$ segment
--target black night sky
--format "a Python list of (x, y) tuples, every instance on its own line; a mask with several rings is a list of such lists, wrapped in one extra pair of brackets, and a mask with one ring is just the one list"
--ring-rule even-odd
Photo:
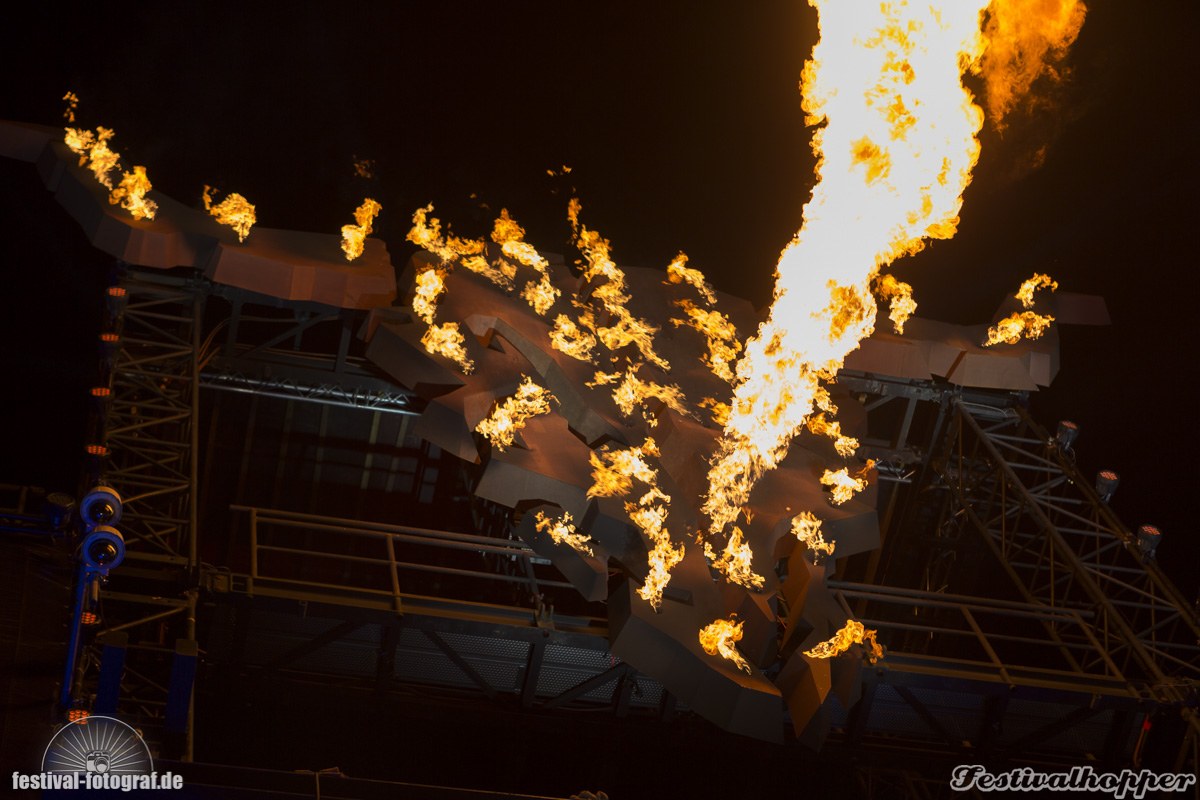
[[(66, 90), (78, 93), (80, 124), (115, 128), (114, 149), (147, 168), (157, 190), (195, 204), (205, 183), (241, 193), (257, 205), (262, 226), (335, 232), (367, 194), (384, 204), (377, 228), (399, 266), (412, 250), (403, 239), (413, 209), (432, 201), (458, 234), (481, 236), (505, 206), (544, 251), (567, 252), (566, 200), (573, 187), (583, 201), (585, 221), (611, 239), (619, 263), (662, 267), (681, 249), (720, 288), (763, 305), (769, 300), (775, 258), (797, 228), (813, 179), (813, 162), (796, 84), (815, 37), (815, 12), (800, 0), (737, 2), (397, 2), (385, 3), (28, 3), (23, 21), (8, 20), (0, 49), (0, 118), (59, 125)], [(1033, 399), (1034, 413), (1046, 427), (1070, 417), (1083, 428), (1076, 449), (1087, 474), (1109, 467), (1123, 476), (1113, 506), (1129, 526), (1152, 521), (1165, 531), (1159, 557), (1189, 598), (1196, 593), (1197, 536), (1190, 455), (1200, 448), (1193, 393), (1199, 384), (1193, 340), (1200, 283), (1191, 239), (1198, 218), (1195, 32), (1200, 29), (1200, 6), (1190, 0), (1094, 0), (1051, 107), (1013, 121), (1004, 135), (985, 129), (981, 162), (965, 198), (959, 235), (893, 267), (915, 290), (920, 315), (960, 323), (986, 323), (1002, 297), (1035, 271), (1051, 273), (1065, 290), (1104, 295), (1114, 323), (1108, 328), (1064, 327), (1062, 369), (1056, 384)], [(82, 400), (45, 400), (44, 391), (67, 397), (89, 355), (102, 276), (75, 277), (61, 265), (86, 244), (38, 241), (37, 215), (62, 213), (25, 164), (3, 165), (3, 270), (9, 285), (1, 351), (13, 383), (6, 382), (0, 481), (73, 486)], [(374, 160), (374, 180), (354, 176), (354, 158)], [(546, 175), (564, 163), (574, 170), (566, 179)], [(29, 432), (36, 424), (55, 428), (43, 437)], [(1029, 167), (1045, 147), (1041, 168)]]

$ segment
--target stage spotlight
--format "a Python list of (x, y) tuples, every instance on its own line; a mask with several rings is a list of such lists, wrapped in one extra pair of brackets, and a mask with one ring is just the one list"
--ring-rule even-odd
[(115, 528), (105, 525), (99, 525), (89, 532), (84, 538), (81, 548), (83, 564), (90, 571), (105, 573), (121, 564), (125, 554), (125, 544), (121, 533)]
[(1156, 526), (1150, 525), (1141, 525), (1137, 530), (1137, 542), (1139, 549), (1144, 556), (1151, 559), (1155, 557), (1157, 548), (1161, 540), (1161, 532)]
[(1118, 486), (1120, 481), (1119, 475), (1115, 472), (1110, 470), (1102, 470), (1097, 474), (1095, 487), (1097, 493), (1102, 501), (1107, 502), (1110, 500)]
[(122, 511), (122, 501), (120, 495), (110, 487), (99, 484), (86, 494), (79, 505), (81, 521), (89, 528), (104, 525), (110, 526), (118, 524)]
[(1077, 424), (1068, 420), (1063, 420), (1058, 423), (1057, 431), (1055, 438), (1055, 442), (1059, 448), (1064, 451), (1069, 451), (1079, 434), (1079, 428)]

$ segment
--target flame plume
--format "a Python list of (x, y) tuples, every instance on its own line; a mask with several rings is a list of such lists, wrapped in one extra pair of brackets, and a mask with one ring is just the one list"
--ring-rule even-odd
[(648, 402), (654, 400), (681, 415), (690, 416), (682, 390), (676, 385), (665, 385), (649, 380), (643, 380), (637, 376), (638, 367), (630, 367), (624, 374), (596, 372), (594, 381), (587, 383), (591, 386), (618, 383), (612, 394), (612, 399), (624, 417), (628, 417), (637, 409), (641, 409), (645, 420), (650, 427), (657, 426), (657, 418), (647, 407)]
[(356, 210), (354, 215), (356, 224), (343, 226), (341, 230), (342, 234), (342, 249), (348, 261), (353, 261), (362, 255), (365, 238), (372, 232), (372, 222), (381, 210), (381, 204), (371, 198), (366, 198)]
[(415, 289), (412, 306), (418, 317), (428, 325), (433, 326), (436, 313), (438, 300), (446, 288), (445, 283), (445, 271), (430, 267), (418, 273), (415, 280)]
[(544, 512), (538, 511), (535, 515), (536, 527), (537, 531), (547, 533), (556, 544), (565, 544), (580, 553), (590, 556), (595, 556), (595, 552), (588, 542), (590, 541), (589, 537), (576, 531), (572, 516), (569, 512), (564, 512), (562, 518), (554, 519), (546, 516)]
[(701, 629), (699, 633), (699, 640), (704, 651), (710, 655), (718, 655), (730, 661), (741, 670), (752, 674), (752, 669), (750, 665), (736, 648), (735, 644), (743, 638), (743, 623), (732, 619), (718, 619)]
[(864, 468), (855, 475), (850, 474), (848, 468), (844, 467), (838, 470), (825, 470), (820, 480), (821, 484), (831, 489), (831, 499), (834, 505), (840, 505), (851, 499), (855, 494), (864, 490), (867, 486), (867, 474), (874, 465), (873, 461), (868, 460)]
[(589, 458), (593, 469), (592, 475), (593, 485), (587, 494), (588, 498), (626, 495), (631, 491), (633, 477), (648, 485), (653, 485), (657, 477), (657, 473), (646, 461), (647, 456), (656, 456), (660, 454), (655, 441), (651, 438), (646, 438), (642, 445), (625, 449), (614, 449), (590, 452)]
[(460, 330), (457, 322), (449, 322), (439, 325), (430, 325), (420, 341), (427, 351), (433, 354), (441, 355), (455, 362), (467, 375), (474, 371), (474, 363), (470, 358), (465, 349), (465, 339)]
[(487, 438), (498, 450), (503, 451), (514, 443), (516, 434), (523, 428), (529, 418), (550, 412), (550, 401), (554, 399), (549, 390), (533, 382), (532, 378), (525, 376), (515, 393), (497, 405), (489, 416), (478, 423), (475, 430)]
[(847, 620), (844, 626), (828, 640), (820, 643), (813, 648), (803, 653), (811, 658), (826, 659), (835, 657), (847, 651), (854, 644), (862, 645), (867, 648), (866, 658), (869, 663), (874, 663), (883, 657), (883, 650), (876, 640), (876, 630), (866, 629), (862, 623), (855, 620)]
[(1052, 292), (1057, 290), (1059, 284), (1047, 274), (1035, 273), (1031, 278), (1023, 282), (1014, 297), (1020, 301), (1025, 309), (1032, 309), (1035, 303), (1033, 294), (1040, 289), (1048, 289)]
[(785, 457), (790, 441), (812, 413), (821, 380), (831, 378), (861, 339), (873, 332), (876, 308), (869, 286), (882, 266), (901, 256), (919, 251), (927, 238), (948, 238), (955, 233), (962, 195), (980, 151), (975, 136), (982, 124), (982, 113), (961, 83), (962, 70), (977, 60), (983, 48), (978, 25), (986, 0), (950, 0), (919, 4), (810, 0), (818, 9), (821, 37), (804, 69), (802, 90), (808, 123), (821, 126), (812, 137), (820, 177), (805, 211), (805, 224), (780, 256), (773, 308), (738, 364), (736, 389), (731, 413), (709, 473), (709, 491), (703, 507), (715, 534), (734, 521), (758, 478)]
[(686, 300), (676, 300), (675, 305), (682, 309), (687, 316), (686, 320), (672, 318), (671, 323), (676, 326), (688, 325), (706, 337), (707, 351), (703, 361), (716, 376), (732, 384), (735, 378), (732, 366), (736, 361), (742, 349), (736, 328), (726, 315), (716, 310), (701, 308)]
[(219, 204), (213, 205), (212, 200), (217, 191), (214, 187), (205, 186), (203, 194), (203, 200), (205, 208), (219, 223), (231, 227), (237, 234), (240, 242), (244, 242), (256, 221), (255, 206), (251, 204), (241, 195), (237, 193), (231, 193)]

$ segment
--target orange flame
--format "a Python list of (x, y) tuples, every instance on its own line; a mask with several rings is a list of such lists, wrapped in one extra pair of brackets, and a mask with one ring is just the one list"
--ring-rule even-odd
[(831, 499), (834, 505), (840, 505), (851, 499), (855, 494), (864, 490), (868, 484), (866, 476), (869, 471), (874, 465), (874, 461), (868, 460), (865, 467), (855, 475), (850, 474), (848, 468), (844, 467), (836, 471), (825, 470), (820, 480), (821, 484), (831, 489)]
[(1046, 274), (1035, 273), (1031, 278), (1023, 282), (1014, 297), (1020, 301), (1025, 309), (1032, 309), (1035, 303), (1034, 298), (1034, 292), (1043, 289), (1048, 289), (1052, 292), (1056, 291), (1059, 284)]
[(699, 641), (705, 652), (710, 655), (718, 655), (730, 661), (739, 669), (752, 674), (752, 668), (734, 645), (743, 638), (743, 623), (730, 619), (718, 619), (701, 629), (699, 633)]
[(436, 314), (437, 304), (440, 296), (445, 290), (445, 273), (441, 270), (434, 268), (427, 268), (417, 274), (415, 282), (415, 291), (412, 304), (415, 313), (428, 325), (433, 325)]
[(470, 358), (464, 346), (465, 340), (459, 329), (458, 322), (448, 322), (440, 325), (431, 325), (422, 337), (421, 342), (428, 352), (446, 357), (458, 364), (464, 373), (469, 374), (474, 370), (474, 363)]
[(64, 141), (68, 148), (80, 156), (79, 165), (88, 167), (97, 181), (107, 189), (113, 189), (110, 173), (117, 169), (120, 159), (119, 154), (109, 148), (109, 142), (114, 134), (113, 130), (97, 125), (96, 133), (82, 129), (66, 128)]
[(812, 512), (804, 511), (794, 517), (792, 521), (791, 531), (813, 556), (813, 562), (818, 563), (825, 557), (833, 555), (835, 548), (835, 543), (825, 542), (821, 529), (822, 523)]
[(916, 310), (917, 304), (913, 298), (911, 285), (897, 280), (894, 276), (888, 274), (882, 276), (877, 284), (877, 290), (882, 297), (889, 300), (889, 317), (892, 322), (895, 333), (903, 334), (904, 325)]
[(712, 288), (705, 279), (703, 274), (698, 270), (686, 266), (688, 258), (682, 251), (667, 266), (668, 284), (683, 284), (688, 285), (695, 289), (707, 306), (713, 306), (718, 301)]
[(828, 422), (824, 412), (815, 415), (807, 421), (806, 426), (813, 434), (826, 436), (834, 441), (835, 450), (844, 458), (852, 457), (859, 447), (858, 439), (844, 435), (841, 430), (839, 421)]
[(554, 399), (549, 390), (533, 382), (532, 378), (526, 376), (515, 393), (497, 405), (489, 416), (478, 423), (475, 430), (487, 438), (498, 450), (503, 451), (514, 443), (516, 434), (523, 428), (529, 418), (550, 412), (550, 401)]
[(640, 379), (637, 375), (638, 367), (630, 367), (624, 374), (596, 372), (594, 381), (589, 386), (613, 384), (620, 379), (611, 396), (623, 416), (628, 417), (637, 409), (641, 409), (645, 420), (652, 427), (657, 425), (657, 417), (646, 408), (648, 401), (656, 400), (664, 406), (682, 415), (690, 416), (682, 390), (676, 385), (666, 385)]
[(983, 346), (991, 346), (1002, 343), (1007, 344), (1017, 344), (1022, 338), (1037, 339), (1043, 335), (1055, 318), (1049, 315), (1041, 315), (1031, 311), (1015, 312), (989, 328), (987, 339)]
[(686, 300), (679, 300), (674, 303), (687, 314), (687, 320), (671, 319), (672, 324), (676, 326), (688, 325), (706, 337), (708, 351), (703, 361), (716, 376), (731, 383), (735, 380), (733, 367), (742, 349), (736, 329), (725, 314), (715, 310), (700, 308)]
[(517, 222), (510, 217), (507, 209), (502, 209), (500, 217), (495, 222), (491, 238), (499, 245), (504, 256), (536, 271), (540, 280), (527, 282), (520, 296), (538, 313), (544, 316), (550, 309), (561, 293), (552, 283), (550, 277), (550, 264), (533, 246), (524, 241), (525, 231)]
[(556, 544), (564, 544), (581, 553), (593, 557), (595, 553), (589, 542), (589, 537), (576, 531), (572, 516), (569, 512), (564, 512), (561, 518), (555, 519), (547, 516), (540, 510), (535, 514), (536, 526), (537, 531), (547, 533)]
[(342, 234), (342, 249), (348, 261), (352, 261), (361, 256), (366, 238), (372, 231), (372, 222), (381, 209), (381, 204), (370, 198), (366, 198), (356, 210), (354, 215), (356, 224), (343, 226), (341, 230)]
[[(592, 352), (598, 343), (595, 336), (573, 321), (564, 314), (559, 314), (555, 320), (554, 325), (549, 334), (552, 347), (578, 360), (591, 362), (593, 358)], [(587, 327), (593, 327), (590, 313), (581, 316), (581, 322)]]
[(762, 589), (765, 583), (764, 577), (754, 572), (752, 568), (753, 553), (740, 528), (734, 525), (725, 549), (719, 557), (708, 542), (704, 543), (704, 553), (715, 568), (722, 573), (729, 582), (757, 590)]
[(1060, 76), (1054, 65), (1063, 57), (1082, 27), (1086, 13), (1085, 5), (1077, 0), (994, 0), (989, 7), (985, 31), (987, 48), (978, 66), (984, 80), (988, 115), (997, 128), (1002, 128), (1005, 116), (1024, 99), (1029, 97), (1034, 84), (1043, 76), (1055, 80)]
[(589, 457), (593, 469), (592, 476), (593, 484), (587, 493), (588, 498), (627, 495), (632, 488), (632, 479), (636, 478), (646, 484), (653, 485), (658, 473), (646, 462), (646, 457), (660, 455), (655, 442), (652, 438), (646, 438), (642, 445), (623, 449), (609, 449), (590, 452)]
[(671, 577), (670, 571), (684, 558), (685, 548), (682, 544), (675, 546), (665, 525), (670, 501), (670, 497), (652, 485), (649, 490), (635, 503), (626, 502), (625, 509), (630, 518), (653, 544), (648, 556), (648, 575), (638, 591), (639, 597), (649, 602), (656, 611), (661, 605), (662, 595)]
[(76, 112), (79, 100), (78, 96), (72, 91), (68, 91), (62, 98), (67, 104), (62, 117), (68, 122), (73, 124), (76, 120)]
[(255, 206), (251, 204), (241, 195), (237, 193), (231, 193), (219, 204), (213, 206), (212, 199), (217, 190), (213, 187), (205, 186), (203, 194), (203, 200), (205, 208), (219, 223), (231, 227), (237, 234), (240, 242), (244, 242), (256, 221)]
[(862, 623), (855, 620), (847, 620), (844, 626), (828, 640), (820, 643), (813, 648), (804, 652), (806, 656), (819, 659), (826, 659), (835, 657), (847, 651), (852, 645), (856, 644), (867, 647), (866, 660), (872, 664), (884, 657), (883, 649), (876, 640), (876, 630), (866, 629)]
[(586, 265), (582, 277), (583, 283), (592, 283), (590, 298), (599, 302), (610, 318), (611, 325), (595, 327), (596, 338), (611, 352), (632, 344), (641, 354), (643, 358), (664, 370), (669, 370), (671, 366), (654, 351), (653, 340), (658, 331), (657, 327), (631, 314), (626, 305), (630, 299), (627, 290), (624, 272), (619, 269), (611, 257), (610, 243), (597, 233), (580, 224), (578, 218), (581, 206), (577, 198), (572, 198), (568, 207), (568, 217), (572, 225), (574, 242), (585, 257)]
[(811, 124), (825, 123), (812, 137), (820, 172), (801, 230), (784, 251), (778, 264), (774, 306), (737, 367), (737, 384), (731, 414), (709, 473), (709, 491), (703, 507), (714, 534), (733, 522), (758, 478), (785, 457), (791, 440), (813, 412), (820, 380), (832, 377), (859, 341), (874, 330), (876, 307), (869, 288), (880, 267), (899, 257), (920, 251), (926, 238), (950, 238), (956, 229), (962, 194), (979, 153), (975, 136), (982, 124), (982, 114), (961, 82), (962, 73), (983, 51), (978, 22), (986, 0), (950, 0), (910, 5), (898, 2), (871, 6), (811, 0), (818, 9), (821, 37), (803, 71), (803, 104)]
[(149, 200), (145, 196), (152, 188), (144, 166), (134, 166), (133, 172), (124, 172), (120, 184), (110, 192), (109, 200), (110, 204), (118, 204), (129, 212), (136, 219), (154, 220), (158, 207), (154, 200)]

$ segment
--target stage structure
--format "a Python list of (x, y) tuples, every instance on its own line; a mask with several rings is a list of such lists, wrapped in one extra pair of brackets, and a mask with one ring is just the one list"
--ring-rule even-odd
[[(634, 343), (650, 366), (599, 374), (617, 362), (579, 358), (548, 343), (547, 331), (564, 327), (518, 295), (520, 277), (604, 311), (604, 281), (570, 278), (560, 261), (522, 262), (497, 239), (474, 254), (512, 270), (473, 270), (439, 238), (414, 257), (397, 284), (383, 243), (369, 239), (363, 262), (341, 261), (336, 237), (261, 229), (243, 244), (202, 213), (158, 195), (159, 219), (135, 222), (114, 206), (49, 129), (5, 123), (0, 131), (3, 154), (30, 162), (95, 245), (116, 262), (99, 349), (87, 492), (106, 485), (118, 496), (124, 559), (86, 588), (67, 662), (62, 707), (135, 719), (164, 757), (192, 760), (195, 693), (250, 673), (384, 694), (405, 687), (440, 687), (514, 713), (608, 708), (614, 719), (701, 717), (722, 730), (809, 752), (878, 754), (861, 772), (863, 784), (923, 781), (913, 762), (937, 771), (966, 759), (1042, 765), (1142, 763), (1150, 740), (1176, 771), (1196, 769), (1200, 623), (1155, 561), (1158, 531), (1127, 529), (1105, 504), (1116, 476), (1084, 477), (1075, 466), (1075, 426), (1063, 421), (1052, 436), (1028, 416), (1028, 394), (1050, 384), (1057, 370), (1057, 335), (998, 349), (980, 347), (986, 329), (913, 319), (904, 336), (879, 331), (851, 356), (832, 389), (844, 435), (860, 440), (854, 455), (837, 453), (827, 432), (808, 433), (753, 497), (743, 528), (755, 557), (738, 571), (734, 541), (709, 553), (689, 540), (656, 597), (647, 557), (665, 551), (637, 513), (654, 510), (647, 486), (671, 497), (669, 523), (694, 528), (724, 383), (701, 331), (667, 321), (664, 312), (702, 308), (706, 286), (645, 269), (621, 271), (633, 297), (624, 326), (651, 319), (662, 332), (651, 347)], [(506, 446), (478, 432), (527, 377), (554, 396), (553, 410), (530, 414)], [(635, 449), (656, 472), (624, 498), (596, 491), (596, 469)], [(743, 625), (738, 664), (705, 651), (696, 631), (733, 613)], [(1103, 304), (1061, 292), (1048, 300), (1059, 323), (1104, 322)], [(868, 482), (866, 490), (843, 505), (833, 503), (818, 476), (839, 463)], [(794, 534), (799, 511), (814, 511), (834, 552), (823, 558)], [(829, 658), (811, 653), (854, 620), (877, 634)], [(426, 348), (435, 319), (459, 323), (461, 352), (449, 359)], [(744, 337), (755, 325), (754, 310), (734, 297), (711, 298)], [(548, 524), (568, 514), (588, 541), (578, 548), (554, 541)], [(432, 274), (443, 284), (430, 312), (413, 292)], [(618, 386), (636, 394), (627, 409), (610, 397)]]

